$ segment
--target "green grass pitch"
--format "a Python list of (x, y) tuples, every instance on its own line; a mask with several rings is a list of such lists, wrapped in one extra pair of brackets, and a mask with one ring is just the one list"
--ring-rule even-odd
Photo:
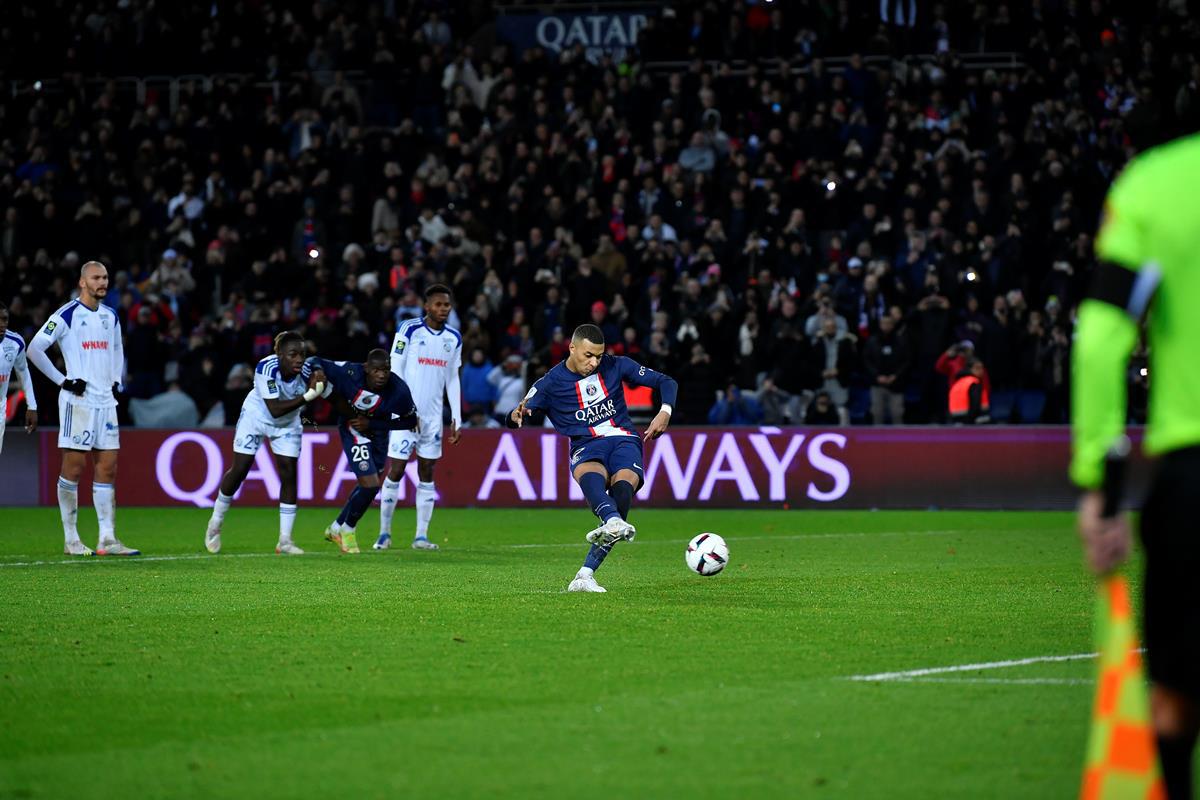
[[(564, 593), (587, 548), (582, 534), (594, 524), (586, 511), (437, 510), (432, 531), (441, 552), (369, 551), (374, 511), (361, 526), (364, 554), (346, 557), (320, 539), (329, 511), (301, 508), (295, 537), (306, 557), (274, 557), (275, 512), (234, 507), (227, 519), (221, 556), (203, 553), (203, 509), (118, 509), (118, 533), (149, 557), (64, 561), (57, 509), (6, 510), (0, 547), (0, 798), (182, 797), (881, 797), (1064, 797), (1076, 795), (1088, 723), (1093, 662), (1083, 659), (862, 682), (849, 676), (1090, 652), (1094, 591), (1066, 513), (633, 511), (639, 540), (618, 546), (597, 575), (608, 595)], [(719, 576), (701, 579), (684, 568), (684, 543), (701, 530), (715, 530), (730, 541), (732, 564)], [(95, 514), (80, 512), (84, 542), (95, 544)], [(406, 546), (412, 512), (398, 514), (397, 541)]]

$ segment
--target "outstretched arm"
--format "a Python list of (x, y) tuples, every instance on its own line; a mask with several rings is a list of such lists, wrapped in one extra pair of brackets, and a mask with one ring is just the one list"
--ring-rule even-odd
[(621, 356), (617, 358), (623, 380), (633, 385), (650, 387), (658, 390), (661, 400), (660, 409), (645, 431), (644, 440), (657, 439), (666, 431), (677, 399), (678, 385), (673, 378), (638, 363), (630, 358)]

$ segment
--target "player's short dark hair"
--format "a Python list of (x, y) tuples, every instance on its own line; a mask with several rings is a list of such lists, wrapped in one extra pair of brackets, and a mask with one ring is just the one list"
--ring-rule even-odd
[(572, 342), (577, 343), (586, 340), (598, 344), (603, 345), (605, 341), (604, 335), (601, 329), (596, 325), (588, 323), (578, 326), (575, 330), (572, 336)]
[(281, 332), (275, 337), (274, 344), (274, 349), (277, 353), (291, 343), (297, 343), (304, 347), (305, 341), (302, 335), (295, 331), (289, 330)]
[(366, 363), (377, 362), (381, 361), (390, 363), (390, 358), (389, 354), (386, 350), (379, 348), (375, 348), (368, 352), (366, 359)]
[(453, 295), (449, 287), (444, 284), (436, 283), (427, 287), (424, 293), (424, 299), (427, 300), (431, 299), (434, 295), (441, 294), (445, 294), (452, 298)]

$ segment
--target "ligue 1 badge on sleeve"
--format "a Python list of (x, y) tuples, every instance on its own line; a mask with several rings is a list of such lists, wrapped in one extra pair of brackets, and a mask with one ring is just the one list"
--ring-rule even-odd
[(57, 322), (51, 319), (46, 325), (44, 331), (47, 334), (51, 334), (55, 330), (57, 326)]

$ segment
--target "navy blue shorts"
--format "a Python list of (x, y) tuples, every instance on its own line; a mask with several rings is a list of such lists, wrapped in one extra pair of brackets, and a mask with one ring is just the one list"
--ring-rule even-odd
[(343, 422), (337, 426), (343, 449), (354, 473), (360, 475), (379, 474), (385, 470), (388, 456), (388, 431), (377, 433), (369, 438), (355, 432)]
[(618, 437), (598, 437), (587, 440), (572, 442), (570, 450), (569, 471), (573, 474), (575, 467), (580, 463), (592, 461), (597, 462), (604, 466), (610, 478), (620, 470), (627, 469), (634, 471), (639, 479), (637, 489), (644, 481), (643, 452), (641, 439), (635, 436), (622, 436)]

